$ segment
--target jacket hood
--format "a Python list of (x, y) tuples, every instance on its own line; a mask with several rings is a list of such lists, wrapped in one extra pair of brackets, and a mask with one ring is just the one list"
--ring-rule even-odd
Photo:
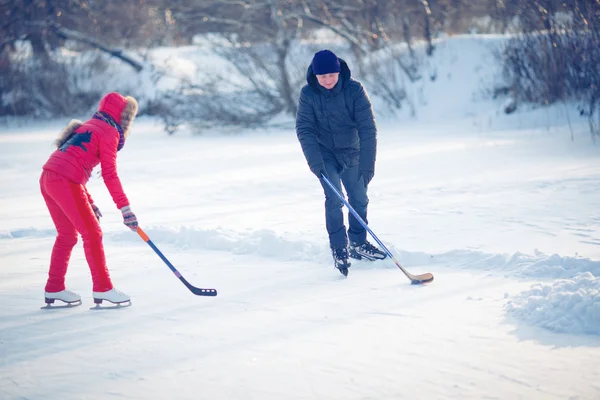
[(123, 131), (125, 138), (127, 138), (130, 132), (130, 127), (137, 114), (138, 108), (138, 104), (136, 99), (130, 96), (124, 96), (116, 92), (112, 92), (105, 95), (101, 100), (98, 107), (98, 111), (103, 112), (111, 116), (116, 123), (120, 125)]
[[(351, 77), (351, 72), (346, 62), (342, 58), (338, 58), (340, 62), (340, 78), (344, 86), (350, 79)], [(318, 82), (315, 74), (312, 69), (312, 65), (309, 65), (306, 76), (307, 82), (310, 86), (316, 90), (318, 90), (320, 86)]]

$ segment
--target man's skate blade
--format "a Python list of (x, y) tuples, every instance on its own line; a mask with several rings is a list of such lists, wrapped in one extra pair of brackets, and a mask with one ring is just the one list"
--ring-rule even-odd
[[(48, 303), (44, 306), (40, 307), (40, 309), (45, 310), (57, 309), (72, 308), (82, 305), (82, 300), (77, 300), (79, 301), (71, 302), (62, 302), (65, 304), (55, 305), (51, 304), (53, 303)], [(61, 301), (63, 300), (55, 299), (53, 300), (57, 300)]]
[(335, 269), (339, 271), (345, 277), (349, 276), (348, 275), (348, 269), (349, 268), (345, 267), (334, 265)]
[(387, 259), (387, 256), (379, 256), (371, 255), (361, 254), (354, 252), (350, 252), (350, 253), (349, 257), (355, 260), (363, 261), (367, 261), (371, 262), (375, 261), (379, 261)]
[(108, 301), (108, 300), (104, 300), (108, 303), (108, 305), (104, 305), (100, 303), (96, 303), (95, 306), (91, 307), (90, 306), (90, 310), (112, 310), (116, 309), (127, 308), (131, 306), (132, 305), (131, 301), (128, 301), (120, 303), (114, 303)]

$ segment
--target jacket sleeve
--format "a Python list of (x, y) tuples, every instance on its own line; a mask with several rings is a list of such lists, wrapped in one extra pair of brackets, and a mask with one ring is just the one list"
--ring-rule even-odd
[(323, 164), (323, 159), (317, 138), (317, 132), (315, 114), (311, 102), (310, 86), (305, 86), (301, 92), (297, 109), (296, 122), (296, 130), (297, 136), (308, 164), (311, 168), (319, 164)]
[(104, 182), (114, 202), (119, 209), (130, 204), (125, 194), (120, 180), (118, 176), (116, 162), (118, 142), (118, 134), (116, 134), (116, 128), (114, 135), (111, 129), (100, 134), (100, 163)]
[(354, 115), (360, 141), (360, 157), (359, 166), (360, 170), (373, 171), (374, 173), (375, 167), (377, 140), (377, 129), (374, 114), (370, 100), (362, 85), (358, 81), (354, 99)]

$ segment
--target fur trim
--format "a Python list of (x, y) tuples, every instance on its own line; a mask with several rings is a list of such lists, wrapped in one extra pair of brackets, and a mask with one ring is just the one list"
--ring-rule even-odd
[(130, 96), (126, 96), (127, 104), (125, 108), (121, 114), (121, 121), (120, 125), (123, 131), (125, 139), (129, 136), (131, 126), (137, 114), (138, 110), (138, 103), (135, 98)]
[(54, 141), (55, 146), (58, 148), (64, 144), (67, 139), (71, 136), (71, 134), (83, 124), (83, 122), (78, 120), (72, 119), (68, 124), (63, 130), (60, 134), (58, 138)]

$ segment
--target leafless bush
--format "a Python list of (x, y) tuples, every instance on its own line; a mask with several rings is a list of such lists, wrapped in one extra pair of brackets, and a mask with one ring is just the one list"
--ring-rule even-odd
[(264, 125), (282, 110), (278, 106), (266, 101), (254, 92), (249, 91), (224, 94), (209, 89), (201, 92), (191, 92), (171, 91), (166, 93), (159, 99), (150, 104), (151, 110), (164, 121), (166, 132), (173, 134), (182, 126), (189, 126), (193, 132), (198, 133), (205, 129), (217, 126), (222, 127), (237, 127), (252, 128)]
[(513, 90), (513, 94), (520, 100), (542, 104), (551, 104), (569, 99), (574, 99), (582, 102), (581, 113), (590, 118), (590, 126), (594, 135), (599, 135), (597, 126), (592, 123), (595, 114), (599, 113), (600, 87), (600, 73), (598, 67), (600, 60), (600, 41), (590, 32), (563, 31), (559, 33), (543, 33), (523, 35), (510, 41), (503, 52), (504, 72)]
[[(285, 43), (281, 49), (274, 43), (263, 43), (251, 45), (238, 46), (234, 41), (231, 46), (215, 48), (216, 53), (223, 59), (227, 60), (239, 75), (247, 80), (246, 88), (256, 93), (257, 97), (262, 98), (266, 102), (273, 104), (274, 109), (286, 110), (291, 113), (295, 113), (296, 105), (292, 87), (295, 86), (291, 81), (289, 68), (291, 67), (286, 59), (290, 51), (290, 43)], [(231, 82), (234, 77), (228, 76), (220, 76), (219, 80), (234, 86), (238, 86)], [(282, 53), (281, 58), (278, 53)]]
[(600, 71), (598, 67), (600, 60), (600, 2), (585, 0), (537, 0), (532, 2), (525, 0), (512, 0), (512, 7), (518, 11), (521, 35), (510, 42), (502, 54), (505, 74), (511, 84), (515, 96), (522, 100), (544, 104), (571, 99), (579, 101), (581, 114), (589, 118), (593, 135), (599, 135), (598, 125), (594, 123), (594, 117), (600, 113)]
[(79, 69), (79, 73), (73, 70), (71, 62), (52, 58), (42, 59), (23, 58), (23, 59), (0, 63), (0, 94), (0, 116), (11, 115), (27, 115), (37, 117), (57, 117), (77, 114), (94, 106), (101, 94), (86, 85), (92, 73), (98, 68), (102, 68), (99, 60), (94, 59), (89, 66)]
[(503, 52), (504, 68), (504, 73), (511, 85), (516, 96), (521, 100), (545, 104), (551, 104), (559, 100), (564, 99), (567, 94), (568, 88), (567, 82), (564, 78), (568, 68), (566, 54), (557, 51), (551, 38), (546, 35), (527, 35), (516, 39), (509, 41)]
[(228, 66), (227, 70), (207, 76), (199, 77), (193, 81), (182, 81), (179, 87), (170, 91), (161, 99), (153, 102), (150, 107), (150, 111), (160, 115), (170, 133), (175, 132), (180, 125), (190, 125), (199, 129), (215, 126), (230, 126), (253, 127), (264, 125), (281, 113), (291, 114), (295, 112), (297, 98), (305, 76), (305, 68), (309, 62), (293, 51), (298, 47), (286, 49), (286, 57), (282, 59), (273, 43), (264, 43), (255, 45), (215, 47), (215, 52)]
[[(401, 51), (394, 47), (390, 46), (373, 54), (367, 59), (363, 60), (363, 64), (361, 68), (364, 72), (365, 80), (368, 85), (370, 93), (382, 100), (390, 112), (394, 113), (401, 109), (407, 103), (412, 107), (407, 95), (406, 88), (407, 84), (413, 83), (421, 78), (419, 71), (420, 62), (414, 52)], [(415, 113), (415, 109), (411, 109), (411, 114)]]

